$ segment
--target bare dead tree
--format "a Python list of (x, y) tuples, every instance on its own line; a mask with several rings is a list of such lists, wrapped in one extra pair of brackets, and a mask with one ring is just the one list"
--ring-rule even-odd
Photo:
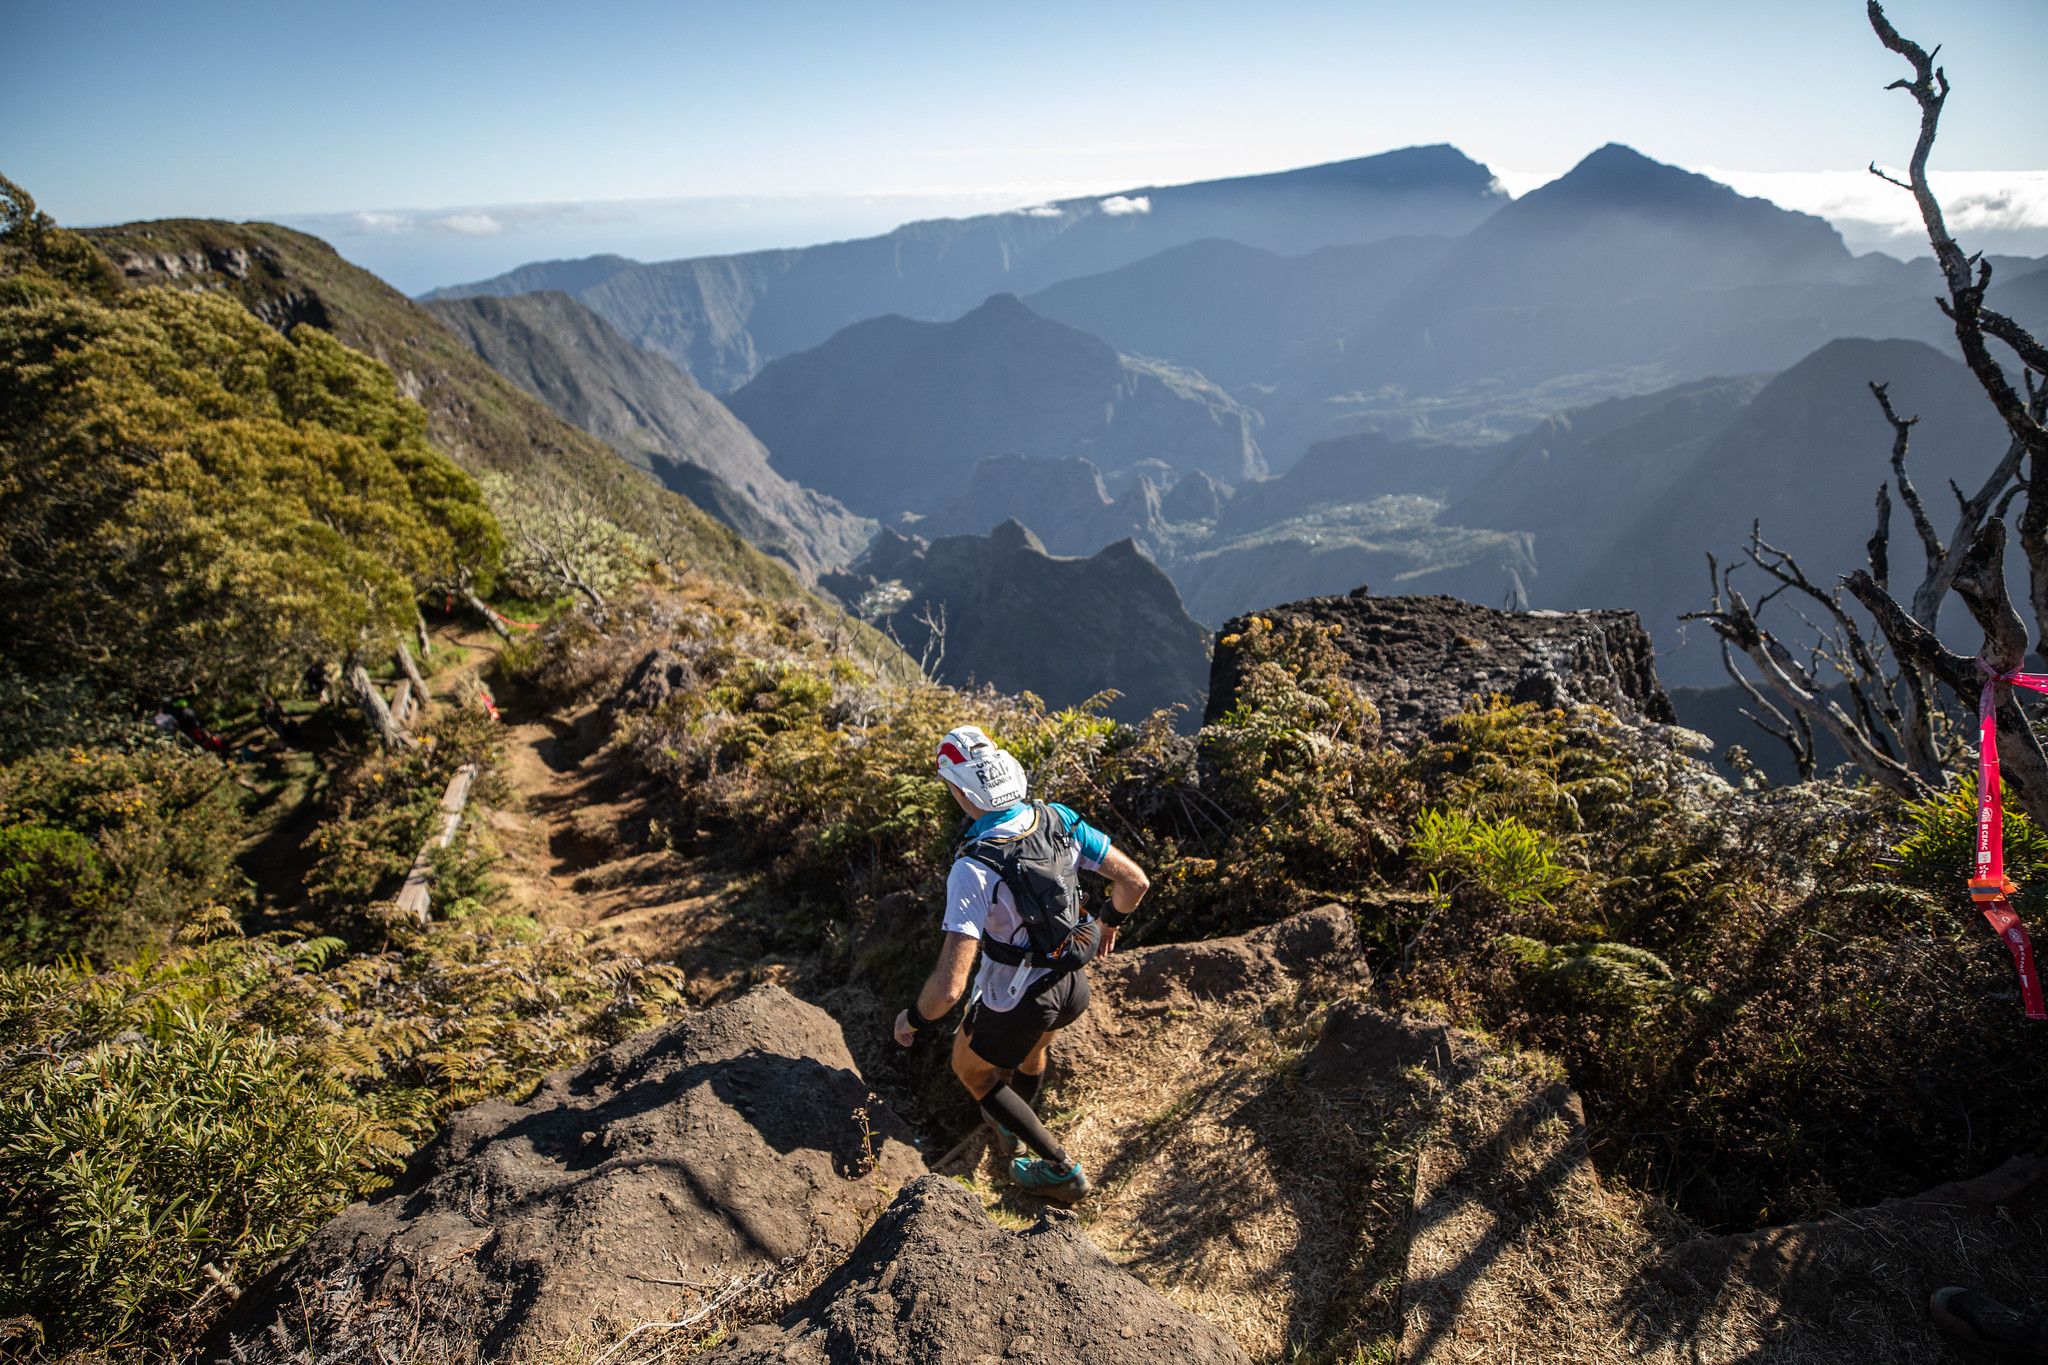
[[(2026, 457), (2028, 498), (2019, 520), (2018, 537), (2030, 569), (2029, 597), (2038, 638), (2048, 638), (2048, 498), (2035, 499), (2032, 492), (2048, 473), (2048, 417), (2035, 376), (2048, 377), (2048, 349), (2013, 320), (1985, 306), (1993, 268), (1980, 254), (1967, 256), (1948, 231), (1942, 209), (1928, 182), (1927, 164), (1937, 136), (1940, 117), (1951, 87), (1943, 69), (1935, 65), (1935, 55), (1899, 34), (1885, 16), (1879, 0), (1868, 0), (1868, 18), (1881, 43), (1911, 64), (1914, 78), (1897, 80), (1887, 88), (1907, 90), (1919, 106), (1922, 122), (1904, 183), (1871, 164), (1870, 173), (1912, 192), (1948, 293), (1936, 303), (1951, 320), (1963, 358)], [(1987, 343), (1994, 338), (2008, 346), (2021, 362), (2023, 394), (2012, 385)]]
[[(2025, 627), (2011, 601), (2002, 567), (2007, 535), (2003, 514), (2010, 496), (1988, 517), (1984, 516), (2005, 480), (1971, 500), (1957, 491), (1962, 519), (1950, 545), (1941, 547), (1915, 497), (1905, 496), (1904, 461), (1912, 420), (1898, 418), (1883, 389), (1873, 389), (1894, 432), (1894, 469), (1927, 554), (1929, 570), (1909, 612), (1891, 594), (1881, 540), (1889, 508), (1879, 505), (1880, 536), (1873, 539), (1872, 572), (1858, 571), (1844, 580), (1849, 591), (1873, 616), (1908, 679), (1918, 672), (1948, 688), (1963, 706), (1975, 707), (1986, 675), (1996, 678), (2019, 668), (2029, 648)], [(2048, 375), (2048, 351), (2017, 324), (1984, 306), (1992, 266), (1980, 256), (1967, 256), (1949, 233), (1926, 173), (1950, 84), (1932, 54), (1896, 32), (1877, 0), (1868, 0), (1867, 17), (1882, 44), (1911, 63), (1914, 78), (1892, 83), (1914, 95), (1922, 120), (1905, 183), (1871, 166), (1872, 173), (1912, 192), (1948, 293), (1936, 303), (1951, 320), (1965, 361), (2010, 431), (2012, 444), (1993, 479), (2023, 455), (2028, 465), (2019, 538), (2029, 564), (2030, 595), (2038, 630), (2048, 628), (2048, 499), (2033, 496), (2048, 471), (2048, 431), (2034, 374)], [(2048, 817), (2048, 760), (2007, 683), (1994, 685), (1997, 744), (2001, 765), (2022, 805), (2037, 823)], [(1963, 599), (1984, 633), (1984, 644), (1975, 662), (1947, 650), (1933, 632), (1941, 598), (1950, 589)], [(2023, 364), (2024, 398), (2014, 389), (1986, 340), (1994, 337), (2010, 347)], [(1978, 520), (1959, 556), (1970, 520)]]
[[(1981, 256), (1966, 256), (1949, 233), (1926, 170), (1950, 84), (1931, 54), (1897, 33), (1876, 0), (1868, 0), (1868, 17), (1881, 43), (1910, 62), (1915, 76), (1892, 83), (1914, 95), (1923, 115), (1906, 182), (1870, 167), (1871, 172), (1913, 193), (1948, 292), (1936, 303), (1953, 322), (1962, 355), (2010, 432), (2009, 446), (1973, 497), (1951, 483), (1959, 507), (1955, 531), (1944, 543), (1906, 469), (1912, 430), (1918, 419), (1898, 416), (1885, 384), (1872, 382), (1871, 390), (1892, 432), (1892, 482), (1878, 488), (1875, 530), (1868, 544), (1869, 566), (1842, 581), (1871, 614), (1899, 671), (1890, 679), (1835, 593), (1818, 590), (1791, 559), (1752, 531), (1748, 560), (1779, 582), (1756, 606), (1789, 591), (1821, 605), (1829, 620), (1806, 668), (1765, 628), (1722, 571), (1715, 577), (1713, 609), (1697, 614), (1759, 667), (1765, 684), (1792, 714), (1769, 705), (1740, 673), (1726, 648), (1723, 662), (1748, 695), (1765, 707), (1776, 723), (1750, 717), (1801, 754), (1794, 720), (1804, 720), (1829, 732), (1867, 773), (1893, 790), (1911, 794), (1941, 779), (1944, 757), (1934, 732), (1935, 686), (1946, 687), (1963, 707), (1975, 709), (1985, 674), (1998, 677), (2019, 667), (2027, 652), (2026, 631), (2008, 596), (2001, 557), (2006, 541), (2005, 511), (2020, 490), (2029, 494), (2019, 523), (2037, 629), (2048, 637), (2048, 498), (2032, 496), (2048, 468), (2048, 388), (2034, 379), (2048, 374), (2048, 349), (2010, 319), (1984, 306), (1992, 268)], [(2008, 685), (1996, 685), (1999, 753), (2017, 794), (2048, 815), (2048, 764)], [(1892, 594), (1889, 535), (1892, 487), (1906, 507), (1925, 556), (1924, 574), (1905, 607)], [(1986, 636), (1978, 662), (1946, 650), (1934, 633), (1942, 603), (1951, 590), (1964, 599)], [(1818, 690), (1815, 674), (1825, 661), (1848, 681), (1854, 718)], [(2013, 387), (1987, 341), (2002, 341), (2021, 360), (2024, 397)]]
[[(1925, 575), (1912, 594), (1909, 610), (1914, 619), (1931, 629), (1937, 628), (1940, 609), (1969, 546), (2001, 493), (1997, 511), (2001, 516), (2018, 487), (2007, 489), (2018, 472), (2025, 447), (2015, 439), (1974, 496), (1966, 496), (1952, 481), (1950, 486), (1958, 502), (1957, 526), (1946, 544), (1942, 541), (1906, 468), (1911, 435), (1919, 417), (1900, 418), (1891, 403), (1887, 383), (1871, 382), (1869, 387), (1894, 435), (1891, 458), (1895, 486), (1910, 515), (1925, 556)], [(1937, 751), (1931, 716), (1930, 680), (1919, 666), (1901, 660), (1899, 679), (1905, 694), (1904, 723), (1899, 733), (1910, 765), (1929, 779), (1940, 771), (1944, 756)], [(1870, 572), (1878, 585), (1890, 591), (1888, 537), (1890, 511), (1889, 484), (1879, 484), (1876, 529), (1869, 544)]]
[[(1995, 679), (2019, 669), (2028, 650), (2028, 634), (2007, 590), (2003, 564), (2008, 535), (2003, 518), (1993, 517), (1975, 535), (1952, 584), (1984, 632), (1984, 646), (1975, 660), (1949, 650), (1929, 628), (1914, 618), (1864, 570), (1845, 578), (1846, 589), (1870, 611), (1898, 655), (1923, 669), (1974, 709), (1987, 677)], [(2032, 820), (2044, 829), (2048, 824), (2048, 760), (2039, 740), (2008, 683), (1994, 682), (1996, 732), (2002, 775)]]
[(926, 628), (927, 637), (919, 659), (919, 670), (929, 680), (936, 681), (946, 652), (947, 640), (947, 625), (946, 604), (941, 601), (936, 604), (936, 617), (931, 603), (927, 602), (916, 619)]

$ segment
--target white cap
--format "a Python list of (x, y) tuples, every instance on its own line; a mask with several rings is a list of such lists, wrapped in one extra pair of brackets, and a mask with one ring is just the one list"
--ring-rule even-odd
[(941, 740), (937, 752), (937, 774), (986, 811), (1002, 811), (1023, 801), (1028, 793), (1028, 780), (1021, 764), (1012, 755), (998, 747), (980, 728), (971, 725), (954, 728)]

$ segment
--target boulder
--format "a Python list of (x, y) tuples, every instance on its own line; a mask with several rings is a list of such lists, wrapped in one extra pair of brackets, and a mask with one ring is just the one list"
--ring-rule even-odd
[(1495, 693), (1548, 707), (1594, 704), (1633, 724), (1673, 724), (1676, 716), (1655, 672), (1655, 648), (1634, 612), (1618, 610), (1504, 612), (1445, 596), (1377, 597), (1360, 588), (1348, 595), (1309, 598), (1231, 619), (1220, 633), (1214, 650), (1205, 723), (1220, 719), (1235, 703), (1243, 661), (1241, 649), (1229, 641), (1247, 632), (1255, 616), (1274, 622), (1293, 620), (1340, 628), (1333, 641), (1346, 657), (1344, 676), (1359, 686), (1378, 708), (1385, 735), (1400, 747), (1415, 748), (1474, 695)]
[(2048, 1162), (2024, 1153), (1983, 1175), (1864, 1208), (1837, 1211), (1826, 1218), (1729, 1235), (1694, 1237), (1667, 1248), (1643, 1265), (1643, 1279), (1669, 1292), (1676, 1300), (1662, 1320), (1644, 1320), (1639, 1335), (1682, 1339), (1716, 1316), (1718, 1303), (1734, 1297), (1754, 1298), (1773, 1310), (1779, 1344), (1796, 1347), (1839, 1346), (1845, 1359), (1884, 1362), (1945, 1358), (1940, 1337), (1923, 1311), (1930, 1292), (1947, 1284), (1977, 1288), (2022, 1309), (2039, 1299), (2042, 1238), (2048, 1234)]
[(1118, 953), (1090, 968), (1094, 990), (1116, 1011), (1149, 1016), (1199, 1000), (1263, 1000), (1316, 968), (1364, 972), (1361, 946), (1351, 913), (1334, 903), (1264, 927), (1243, 936), (1160, 946)]
[(1005, 1358), (1117, 1365), (1172, 1359), (1196, 1365), (1248, 1362), (1249, 1358), (1223, 1330), (1172, 1303), (1116, 1265), (1091, 1241), (1072, 1212), (1046, 1208), (1028, 1230), (1010, 1232), (989, 1220), (976, 1196), (950, 1179), (928, 1175), (906, 1185), (841, 1267), (776, 1325), (749, 1328), (704, 1358), (708, 1365), (822, 1365), (833, 1362), (900, 1362), (904, 1365), (957, 1365)]
[(287, 1262), (244, 1295), (203, 1358), (260, 1360), (315, 1339), (321, 1357), (365, 1358), (517, 1358), (554, 1343), (672, 1314), (691, 1286), (815, 1253), (834, 1261), (855, 1243), (886, 1191), (925, 1171), (909, 1129), (868, 1090), (829, 1015), (766, 984), (733, 1001), (633, 1037), (587, 1063), (552, 1074), (524, 1104), (496, 1098), (455, 1115), (394, 1186), (341, 1212)]
[[(1095, 1067), (1116, 1065), (1159, 1018), (1203, 1004), (1258, 1010), (1312, 977), (1338, 982), (1343, 989), (1369, 990), (1371, 977), (1351, 911), (1333, 903), (1236, 937), (1115, 951), (1110, 958), (1091, 965), (1092, 1007), (1061, 1034), (1052, 1054), (1055, 1067), (1081, 1073)], [(971, 1144), (960, 1154), (978, 1160), (982, 1148)]]
[(1349, 998), (1334, 1003), (1326, 1013), (1319, 1040), (1304, 1062), (1304, 1080), (1321, 1090), (1383, 1083), (1410, 1066), (1424, 1065), (1441, 1072), (1452, 1065), (1468, 1045), (1457, 1031), (1440, 1022), (1389, 1013)]

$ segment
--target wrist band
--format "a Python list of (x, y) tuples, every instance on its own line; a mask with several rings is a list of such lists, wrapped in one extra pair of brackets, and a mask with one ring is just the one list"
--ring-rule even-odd
[(1131, 917), (1128, 913), (1118, 911), (1113, 904), (1103, 907), (1098, 913), (1098, 919), (1104, 924), (1112, 929), (1118, 928)]
[(919, 1032), (935, 1024), (938, 1020), (924, 1018), (919, 1011), (917, 1003), (914, 999), (906, 1009), (907, 1018), (909, 1026), (913, 1032)]

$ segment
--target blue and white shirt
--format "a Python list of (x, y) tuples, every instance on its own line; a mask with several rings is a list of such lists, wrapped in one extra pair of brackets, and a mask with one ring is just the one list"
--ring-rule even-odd
[[(1030, 947), (1028, 933), (1016, 911), (1013, 894), (993, 869), (970, 858), (956, 858), (949, 875), (943, 929), (979, 940), (986, 937), (1017, 947)], [(1014, 1008), (1033, 984), (1053, 970), (1026, 963), (1010, 967), (983, 955), (976, 985), (983, 1006), (1000, 1013)], [(1073, 840), (1073, 851), (1079, 870), (1096, 871), (1111, 847), (1109, 838), (1064, 805), (1048, 803), (1047, 810), (1064, 823)], [(1029, 829), (1034, 809), (1027, 801), (977, 819), (966, 832), (966, 839), (1019, 834)]]

